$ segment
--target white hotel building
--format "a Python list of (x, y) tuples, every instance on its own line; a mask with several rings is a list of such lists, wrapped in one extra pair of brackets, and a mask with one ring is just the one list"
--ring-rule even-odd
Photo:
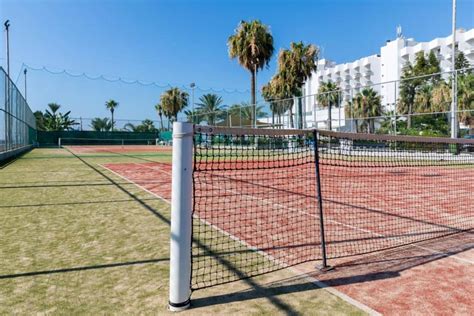
[[(397, 30), (397, 38), (386, 42), (380, 49), (380, 53), (359, 59), (350, 63), (337, 64), (327, 59), (320, 59), (317, 64), (317, 70), (303, 86), (305, 121), (305, 127), (314, 127), (325, 128), (327, 124), (327, 110), (319, 109), (315, 95), (317, 94), (321, 82), (331, 81), (337, 83), (341, 89), (342, 106), (354, 95), (361, 91), (364, 86), (370, 86), (382, 96), (382, 104), (387, 108), (392, 109), (398, 97), (399, 82), (403, 66), (407, 61), (414, 62), (415, 56), (418, 52), (423, 51), (427, 54), (433, 50), (440, 61), (440, 65), (443, 72), (452, 70), (451, 58), (452, 50), (452, 36), (434, 39), (428, 42), (417, 42), (413, 39), (403, 37), (400, 26)], [(471, 65), (474, 65), (474, 29), (467, 30), (458, 29), (456, 33), (457, 49), (463, 52)], [(332, 112), (333, 128), (339, 128), (344, 129), (345, 123), (343, 106), (341, 109), (335, 107)]]

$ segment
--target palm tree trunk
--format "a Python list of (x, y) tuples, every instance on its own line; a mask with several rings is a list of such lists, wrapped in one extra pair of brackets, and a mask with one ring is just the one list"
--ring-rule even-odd
[(255, 120), (254, 116), (255, 114), (256, 98), (256, 64), (255, 66), (255, 70), (254, 68), (251, 72), (251, 109), (250, 118), (252, 126), (255, 127)]
[(411, 116), (412, 112), (412, 104), (410, 104), (408, 110), (407, 124), (407, 128), (411, 128), (412, 122)]
[(332, 128), (332, 106), (331, 102), (329, 102), (328, 109), (328, 128), (331, 132)]
[(162, 115), (160, 115), (160, 131), (163, 130), (163, 122)]
[(275, 114), (273, 110), (272, 112), (272, 128), (274, 128), (275, 122)]
[(294, 124), (293, 115), (292, 107), (290, 107), (288, 111), (289, 115), (289, 118), (290, 128), (294, 128)]
[(375, 119), (369, 119), (369, 133), (375, 133)]
[(114, 128), (114, 112), (112, 109), (111, 114), (111, 129), (113, 132)]

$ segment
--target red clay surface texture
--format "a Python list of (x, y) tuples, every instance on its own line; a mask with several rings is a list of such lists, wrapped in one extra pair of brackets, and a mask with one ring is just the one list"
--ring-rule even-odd
[[(473, 221), (474, 193), (474, 168), (434, 167), (427, 168), (409, 167), (349, 168), (321, 165), (321, 175), (328, 257), (336, 269), (322, 274), (315, 271), (314, 262), (297, 266), (298, 270), (309, 274), (379, 312), (392, 315), (412, 314), (467, 315), (474, 312), (474, 244)], [(195, 212), (199, 218), (256, 248), (261, 249), (284, 264), (292, 264), (321, 258), (315, 178), (312, 165), (303, 163), (292, 167), (246, 170), (203, 170), (195, 173)], [(104, 165), (109, 169), (149, 191), (169, 201), (171, 196), (171, 165), (164, 163), (126, 163)], [(379, 252), (375, 251), (413, 243), (417, 243)], [(447, 237), (426, 240), (455, 233)]]
[(140, 152), (145, 153), (149, 152), (152, 153), (161, 152), (165, 152), (170, 153), (172, 148), (168, 146), (144, 145), (127, 145), (123, 146), (119, 145), (80, 145), (76, 146), (73, 145), (69, 146), (64, 146), (76, 154), (82, 154), (105, 153), (138, 153)]

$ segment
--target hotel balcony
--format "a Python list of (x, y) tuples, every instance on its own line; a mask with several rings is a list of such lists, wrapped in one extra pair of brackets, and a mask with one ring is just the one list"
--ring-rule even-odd
[(469, 56), (473, 55), (474, 57), (474, 47), (466, 49), (463, 50), (464, 55)]
[(363, 75), (365, 78), (370, 78), (370, 75), (371, 77), (374, 73), (373, 71), (367, 70), (369, 71), (365, 71)]

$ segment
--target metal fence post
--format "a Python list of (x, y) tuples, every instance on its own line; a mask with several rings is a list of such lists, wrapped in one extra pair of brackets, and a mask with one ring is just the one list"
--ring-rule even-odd
[(314, 128), (313, 132), (314, 144), (315, 168), (317, 191), (318, 208), (319, 214), (320, 236), (321, 240), (322, 260), (322, 264), (320, 268), (323, 271), (327, 271), (332, 269), (332, 267), (328, 266), (327, 261), (326, 246), (325, 235), (322, 198), (321, 183), (320, 169), (319, 167), (320, 163), (319, 158), (318, 133)]

